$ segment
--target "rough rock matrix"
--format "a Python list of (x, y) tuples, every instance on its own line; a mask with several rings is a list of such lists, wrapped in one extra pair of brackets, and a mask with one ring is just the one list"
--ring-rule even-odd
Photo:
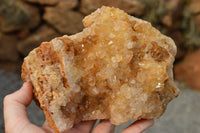
[(22, 71), (22, 77), (24, 81), (31, 81), (34, 87), (34, 95), (40, 106), (44, 111), (48, 122), (55, 132), (61, 132), (70, 128), (75, 124), (81, 121), (99, 119), (110, 119), (111, 123), (117, 125), (126, 122), (131, 119), (150, 119), (159, 118), (165, 110), (168, 103), (179, 94), (179, 89), (176, 88), (173, 82), (173, 75), (172, 70), (174, 58), (176, 51), (176, 47), (172, 39), (163, 35), (157, 30), (151, 26), (151, 24), (147, 22), (128, 15), (123, 11), (115, 8), (103, 7), (90, 15), (84, 18), (83, 22), (85, 29), (80, 33), (70, 36), (66, 36), (56, 38), (49, 42), (45, 42), (31, 52), (24, 60)]

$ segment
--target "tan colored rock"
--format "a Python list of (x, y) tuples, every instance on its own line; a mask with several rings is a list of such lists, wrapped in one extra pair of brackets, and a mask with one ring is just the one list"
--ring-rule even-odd
[(167, 11), (168, 10), (174, 10), (172, 11), (177, 10), (177, 8), (179, 8), (183, 3), (182, 2), (184, 1), (180, 0), (167, 0), (169, 1), (165, 1)]
[(77, 7), (78, 5), (78, 0), (60, 0), (59, 3), (58, 7), (62, 8), (60, 9), (65, 9), (63, 8), (68, 9), (72, 9)]
[(140, 0), (121, 0), (121, 2), (118, 6), (118, 8), (119, 8), (130, 14), (138, 15), (142, 15), (144, 12), (145, 4)]
[(200, 13), (200, 1), (198, 0), (191, 0), (187, 8), (188, 8), (188, 10), (194, 14), (196, 14)]
[(144, 3), (139, 0), (81, 0), (81, 2), (80, 11), (84, 13), (85, 14), (89, 14), (98, 8), (104, 5), (106, 6), (110, 6), (122, 9), (123, 10), (130, 14), (138, 15), (142, 15), (144, 10), (145, 5), (144, 4)]
[(29, 29), (33, 29), (39, 25), (40, 21), (40, 17), (39, 10), (36, 8), (25, 3), (21, 1), (13, 0), (6, 0), (6, 1), (1, 3), (0, 20), (0, 30), (4, 32), (10, 32), (22, 30)]
[(180, 9), (184, 8), (183, 5), (183, 4), (182, 0), (170, 0), (166, 1), (161, 1), (166, 3), (163, 4), (165, 5), (163, 10), (165, 10), (165, 14), (166, 15), (162, 16), (162, 20), (161, 20), (164, 25), (170, 28), (176, 29), (180, 26), (180, 22), (182, 13), (182, 10)]
[(60, 2), (56, 7), (46, 7), (45, 9), (44, 20), (51, 25), (58, 31), (63, 34), (73, 34), (79, 32), (83, 29), (83, 24), (82, 26), (81, 20), (83, 19), (83, 15), (81, 13), (73, 11), (68, 8), (67, 7), (68, 4), (71, 4), (69, 3)]
[(172, 39), (163, 35), (149, 23), (140, 19), (130, 16), (123, 11), (115, 8), (103, 7), (90, 15), (84, 18), (83, 22), (85, 29), (81, 32), (71, 36), (65, 36), (53, 39), (52, 41), (43, 43), (37, 48), (32, 51), (24, 60), (22, 68), (22, 79), (25, 81), (31, 81), (34, 87), (34, 95), (40, 104), (40, 106), (44, 111), (48, 122), (55, 132), (61, 132), (70, 128), (75, 124), (81, 121), (100, 119), (109, 119), (111, 123), (117, 125), (126, 122), (131, 119), (150, 119), (159, 118), (164, 112), (169, 102), (178, 95), (179, 91), (175, 86), (173, 82), (173, 77), (172, 70), (174, 58), (176, 51), (176, 47)]
[(6, 35), (0, 32), (0, 60), (3, 61), (18, 61), (19, 57), (17, 49), (17, 45), (16, 45), (18, 41), (19, 41), (15, 35)]
[(167, 26), (169, 27), (172, 26), (172, 20), (173, 22), (172, 17), (172, 13), (168, 13), (170, 14), (165, 15), (162, 20), (162, 23)]
[(200, 31), (200, 15), (196, 15), (194, 18), (196, 22), (199, 33)]
[(176, 65), (174, 71), (175, 69), (175, 77), (178, 81), (183, 82), (185, 82), (187, 86), (193, 89), (199, 90), (200, 92), (200, 81), (199, 83), (200, 75), (200, 49), (196, 49), (198, 50), (191, 52), (186, 55), (183, 61)]
[(42, 42), (46, 41), (50, 41), (51, 39), (56, 37), (60, 35), (54, 30), (51, 27), (44, 25), (42, 26), (34, 33), (33, 33), (26, 38), (25, 38), (18, 43), (17, 48), (20, 53), (25, 56), (27, 56), (30, 51), (39, 46)]
[(81, 0), (80, 11), (85, 14), (89, 14), (94, 11), (98, 8), (102, 6), (102, 5), (106, 5), (106, 6), (110, 5), (111, 7), (111, 5), (115, 7), (117, 7), (119, 4), (121, 0), (119, 1), (120, 0), (115, 1), (117, 0)]

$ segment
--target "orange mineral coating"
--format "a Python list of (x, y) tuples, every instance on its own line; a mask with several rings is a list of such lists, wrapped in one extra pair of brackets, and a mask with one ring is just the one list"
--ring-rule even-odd
[(49, 124), (56, 132), (62, 132), (69, 129), (76, 123), (87, 120), (104, 119), (110, 119), (111, 123), (117, 125), (126, 122), (131, 119), (150, 119), (159, 118), (164, 112), (168, 103), (179, 94), (179, 89), (176, 88), (173, 82), (173, 74), (172, 72), (174, 57), (176, 53), (176, 47), (172, 39), (163, 35), (157, 30), (151, 26), (151, 24), (147, 22), (128, 15), (123, 11), (116, 8), (102, 7), (90, 15), (84, 18), (83, 22), (85, 29), (81, 32), (71, 36), (65, 36), (54, 39), (50, 42), (43, 43), (29, 54), (24, 60), (22, 71), (22, 77), (24, 81), (31, 81), (34, 87), (34, 94), (36, 99), (39, 103), (41, 108), (45, 111)]

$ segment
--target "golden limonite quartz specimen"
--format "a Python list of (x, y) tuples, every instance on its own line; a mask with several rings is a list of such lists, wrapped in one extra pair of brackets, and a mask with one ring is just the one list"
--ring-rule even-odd
[(176, 88), (173, 82), (173, 74), (172, 72), (174, 57), (176, 53), (176, 47), (172, 39), (162, 34), (148, 22), (141, 20), (129, 15), (123, 11), (116, 8), (102, 7), (90, 15), (84, 18), (83, 22), (85, 29), (80, 33), (70, 36), (66, 36), (56, 38), (49, 42), (45, 42), (31, 52), (24, 60), (22, 71), (22, 77), (24, 81), (31, 81), (34, 87), (34, 95), (36, 100), (44, 111), (47, 120), (50, 126), (57, 132), (61, 132), (70, 128), (75, 124), (81, 121), (100, 119), (109, 119), (111, 123), (117, 125), (126, 122), (131, 119), (151, 119), (158, 118), (162, 115), (166, 108), (168, 103), (179, 94), (179, 89)]

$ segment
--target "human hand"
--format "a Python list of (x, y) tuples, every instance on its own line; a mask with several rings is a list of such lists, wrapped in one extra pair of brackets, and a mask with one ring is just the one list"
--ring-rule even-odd
[[(21, 89), (11, 94), (6, 96), (4, 99), (4, 112), (5, 128), (5, 132), (8, 133), (53, 133), (53, 131), (49, 126), (47, 122), (46, 121), (42, 127), (40, 127), (35, 125), (30, 122), (28, 118), (26, 108), (31, 102), (33, 97), (32, 94), (33, 89), (31, 84), (27, 82), (25, 83), (24, 83)], [(140, 133), (142, 132), (153, 125), (154, 121), (152, 120), (140, 120), (135, 122), (125, 129), (122, 133)], [(85, 121), (87, 122), (82, 122), (76, 125), (72, 128), (65, 133), (90, 133), (95, 123), (95, 121)], [(110, 133), (114, 131), (115, 126), (111, 124), (108, 120), (101, 120), (100, 122), (93, 131), (93, 133)]]

